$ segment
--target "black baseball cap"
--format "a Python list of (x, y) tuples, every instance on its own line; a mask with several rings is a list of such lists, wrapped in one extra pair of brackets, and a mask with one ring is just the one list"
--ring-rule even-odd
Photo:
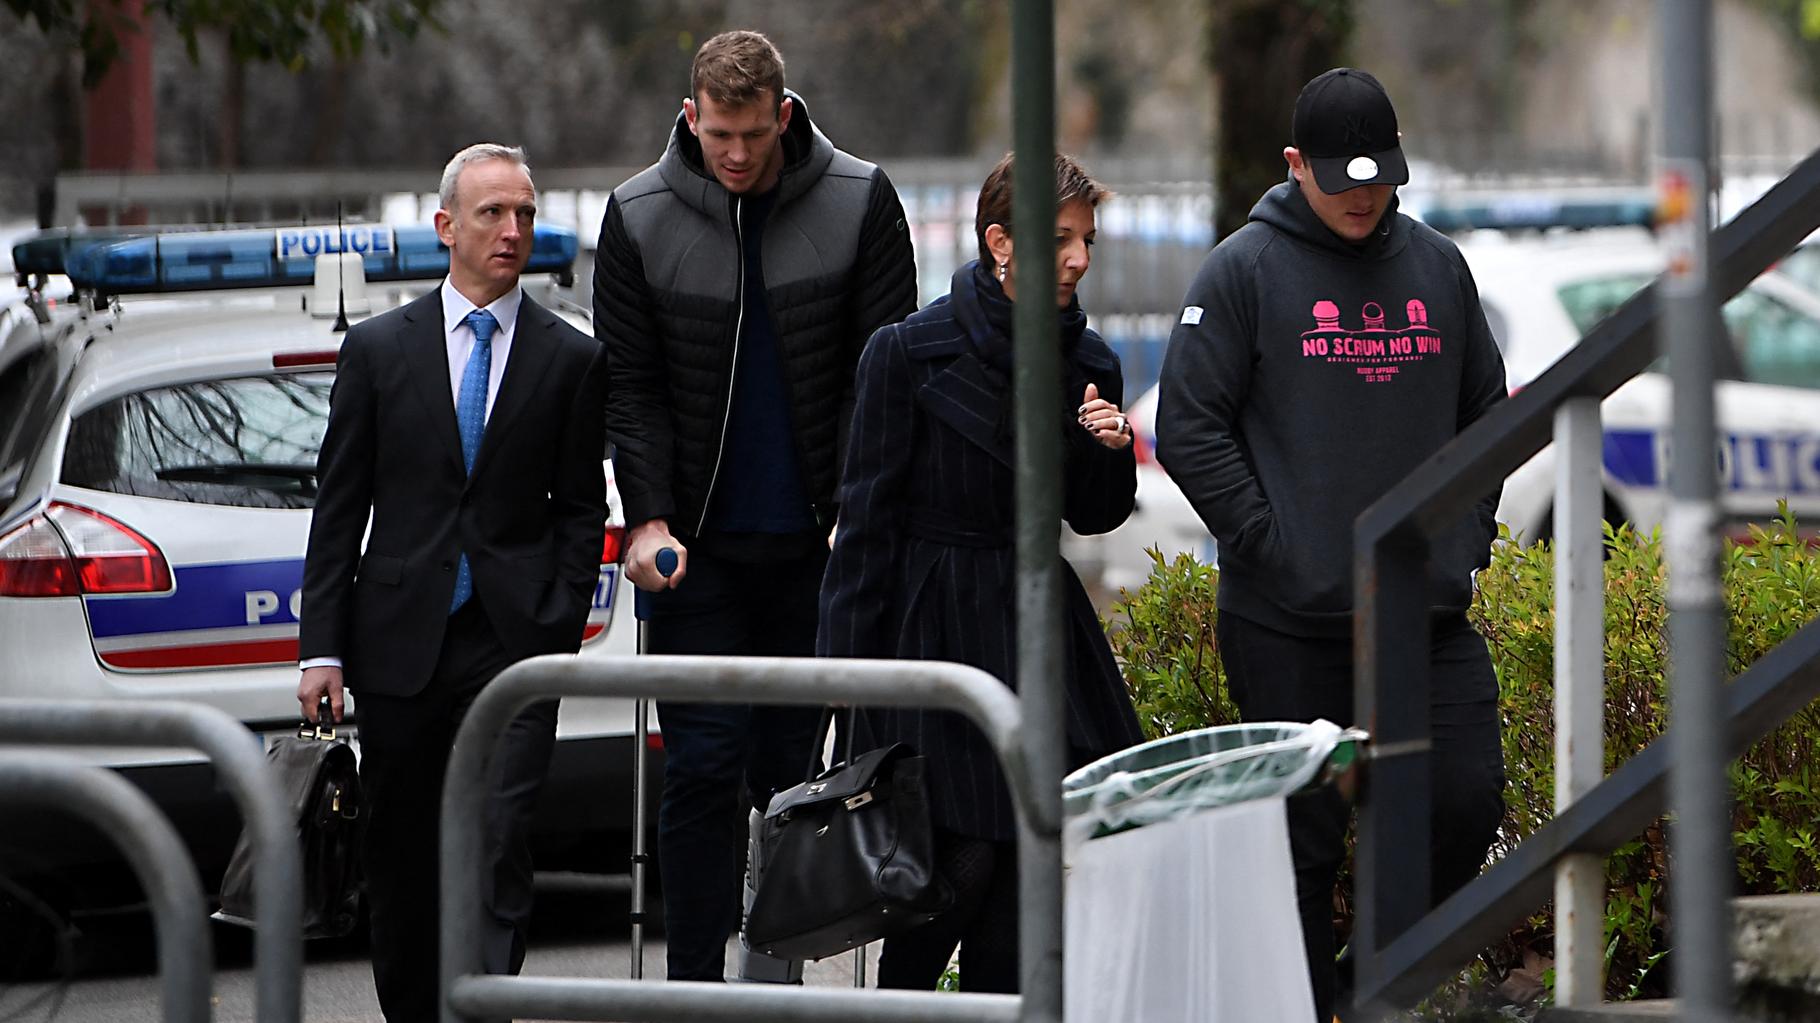
[(1351, 68), (1333, 68), (1310, 81), (1302, 90), (1295, 105), (1292, 124), (1292, 141), (1313, 171), (1316, 183), (1324, 193), (1334, 194), (1368, 184), (1404, 185), (1409, 179), (1407, 163), (1401, 150), (1396, 113), (1381, 83), (1367, 72)]

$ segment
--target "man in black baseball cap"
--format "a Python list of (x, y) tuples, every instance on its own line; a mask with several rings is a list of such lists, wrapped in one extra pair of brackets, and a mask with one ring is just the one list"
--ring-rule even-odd
[(1312, 171), (1320, 190), (1334, 195), (1366, 184), (1403, 185), (1409, 180), (1408, 167), (1400, 147), (1400, 134), (1395, 110), (1381, 83), (1369, 73), (1351, 68), (1337, 68), (1325, 72), (1308, 83), (1298, 96), (1292, 123), (1292, 145)]
[[(1299, 95), (1285, 156), (1290, 176), (1257, 201), (1246, 225), (1212, 250), (1189, 288), (1163, 364), (1154, 426), (1157, 457), (1220, 545), (1217, 632), (1229, 691), (1245, 720), (1353, 723), (1353, 522), (1366, 507), (1506, 395), (1503, 365), (1466, 264), (1452, 241), (1397, 211), (1396, 187), (1408, 180), (1394, 109), (1378, 80), (1357, 69), (1339, 68), (1316, 77)], [(1478, 873), (1502, 815), (1503, 776), (1496, 680), (1486, 643), (1468, 622), (1473, 570), (1485, 566), (1495, 533), (1496, 490), (1469, 512), (1437, 528), (1430, 541), (1427, 599), (1389, 612), (1428, 616), (1431, 747), (1431, 899), (1438, 902)], [(1290, 797), (1286, 814), (1315, 1020), (1327, 1023), (1338, 1000), (1331, 899), (1351, 809), (1331, 788)]]

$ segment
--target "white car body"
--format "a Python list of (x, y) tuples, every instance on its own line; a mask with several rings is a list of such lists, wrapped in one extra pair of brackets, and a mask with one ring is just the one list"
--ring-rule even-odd
[[(141, 537), (168, 566), (168, 583), (156, 591), (60, 596), (0, 594), (0, 696), (68, 700), (167, 700), (216, 707), (266, 736), (294, 732), (299, 717), (297, 645), (303, 559), (311, 517), (307, 503), (267, 508), (214, 502), (205, 492), (215, 483), (159, 472), (150, 488), (81, 485), (68, 472), (72, 426), (98, 410), (131, 407), (163, 388), (207, 386), (183, 393), (239, 394), (234, 388), (271, 388), (321, 403), (322, 416), (291, 414), (283, 404), (265, 426), (281, 446), (312, 473), (341, 334), (300, 308), (300, 288), (127, 297), (110, 310), (78, 311), (67, 304), (45, 324), (13, 316), (0, 323), (0, 395), (26, 394), (24, 406), (0, 410), (0, 564), (23, 565), (22, 546), (60, 536), (68, 554), (85, 528), (116, 547)], [(565, 801), (586, 794), (588, 805), (544, 809), (560, 832), (591, 822), (626, 832), (632, 819), (601, 821), (631, 804), (630, 777), (633, 724), (631, 700), (564, 700), (551, 779)], [(195, 752), (170, 749), (90, 749), (80, 755), (125, 771), (173, 808), (180, 831), (214, 787)], [(605, 552), (583, 648), (584, 656), (630, 655), (636, 644), (630, 592), (613, 554)], [(527, 277), (526, 287), (550, 308), (562, 308), (554, 289)], [(252, 436), (262, 425), (255, 401), (234, 428)], [(436, 285), (432, 281), (387, 289), (391, 304)], [(147, 494), (174, 478), (176, 488), (200, 484), (203, 495)], [(612, 537), (620, 524), (610, 463), (602, 462), (608, 476)], [(558, 782), (577, 769), (593, 774), (587, 782)], [(350, 700), (357, 735), (358, 697)], [(99, 525), (89, 511), (122, 528)]]
[[(1806, 524), (1820, 523), (1820, 359), (1820, 297), (1774, 271), (1757, 279), (1724, 309), (1731, 341), (1715, 394), (1719, 439), (1721, 506), (1734, 528), (1773, 516), (1782, 498)], [(1506, 361), (1508, 381), (1513, 391), (1532, 381), (1582, 337), (1586, 329), (1659, 272), (1664, 262), (1655, 245), (1642, 233), (1618, 231), (1561, 237), (1475, 238), (1461, 244)], [(1672, 409), (1670, 382), (1664, 373), (1651, 370), (1624, 384), (1602, 403), (1603, 459), (1601, 481), (1607, 517), (1647, 529), (1661, 524), (1666, 510), (1667, 446)], [(1505, 484), (1498, 517), (1524, 538), (1551, 536), (1554, 498), (1554, 454), (1551, 446), (1514, 472)], [(1570, 308), (1577, 296), (1583, 306), (1578, 324)]]

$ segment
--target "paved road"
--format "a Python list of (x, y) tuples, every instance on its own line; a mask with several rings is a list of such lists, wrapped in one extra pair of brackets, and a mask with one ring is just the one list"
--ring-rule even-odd
[[(163, 1020), (158, 998), (155, 957), (148, 919), (139, 917), (86, 922), (83, 929), (90, 937), (83, 976), (68, 985), (39, 983), (0, 986), (0, 1021), (15, 1023), (159, 1023)], [(525, 973), (535, 975), (625, 978), (630, 974), (625, 898), (588, 893), (542, 892)], [(304, 1019), (310, 1023), (381, 1023), (363, 943), (353, 940), (308, 944), (304, 992)], [(251, 1023), (254, 1019), (250, 944), (244, 931), (216, 926), (215, 1020), (219, 1023)], [(853, 956), (849, 954), (808, 966), (807, 983), (834, 986), (852, 984)], [(663, 976), (662, 937), (646, 942), (646, 976)], [(875, 974), (877, 946), (873, 947), (869, 975)]]

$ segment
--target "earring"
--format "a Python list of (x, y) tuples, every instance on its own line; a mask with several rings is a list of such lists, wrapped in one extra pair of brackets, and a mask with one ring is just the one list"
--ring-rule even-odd
[(997, 265), (997, 276), (999, 281), (1002, 282), (1006, 279), (1008, 264), (1000, 261)]

